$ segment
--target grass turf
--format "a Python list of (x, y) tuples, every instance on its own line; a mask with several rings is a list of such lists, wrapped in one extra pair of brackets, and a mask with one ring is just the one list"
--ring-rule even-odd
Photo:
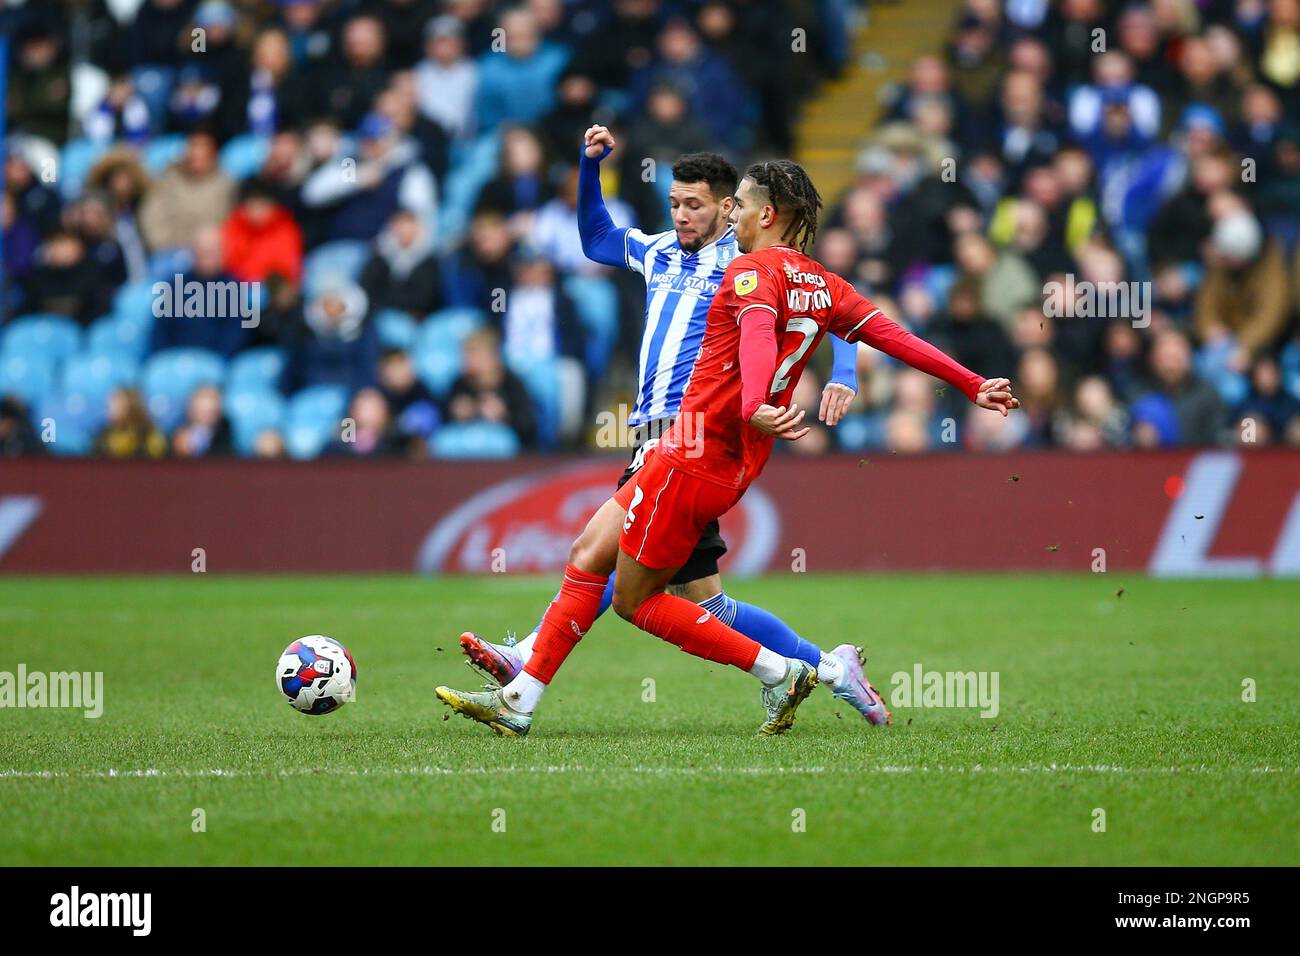
[[(874, 730), (821, 689), (804, 705), (792, 733), (772, 740), (752, 736), (763, 716), (753, 678), (691, 658), (607, 615), (584, 641), (550, 691), (529, 739), (504, 740), (442, 708), (432, 697), (433, 685), (479, 686), (455, 649), (460, 629), (527, 631), (553, 591), (554, 580), (533, 578), (11, 578), (0, 580), (0, 671), (104, 671), (105, 707), (97, 721), (70, 710), (0, 709), (0, 864), (791, 864), (1300, 864), (1300, 674), (1295, 665), (1300, 623), (1295, 582), (1175, 582), (1109, 575), (1069, 577), (784, 576), (731, 583), (732, 595), (766, 605), (825, 648), (845, 640), (867, 645), (869, 674), (888, 697), (892, 673), (913, 669), (999, 672), (1000, 714), (985, 720), (973, 709), (895, 708), (895, 727)], [(273, 684), (274, 659), (291, 638), (316, 631), (339, 638), (355, 653), (360, 673), (358, 701), (333, 715), (307, 719), (282, 703)], [(1241, 700), (1245, 677), (1257, 683), (1257, 701)], [(1095, 808), (1105, 810), (1105, 832), (1094, 832)], [(193, 830), (196, 808), (204, 810), (206, 831)]]

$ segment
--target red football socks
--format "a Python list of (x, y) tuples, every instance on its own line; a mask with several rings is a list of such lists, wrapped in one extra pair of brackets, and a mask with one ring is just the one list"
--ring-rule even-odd
[(607, 576), (588, 574), (571, 565), (566, 565), (563, 582), (559, 592), (548, 608), (542, 620), (530, 659), (523, 671), (548, 685), (566, 658), (596, 619), (607, 582)]
[(639, 628), (680, 647), (683, 651), (711, 661), (735, 666), (748, 672), (754, 667), (760, 648), (758, 643), (729, 627), (698, 605), (686, 599), (664, 593), (659, 593), (643, 603), (634, 616), (633, 623)]

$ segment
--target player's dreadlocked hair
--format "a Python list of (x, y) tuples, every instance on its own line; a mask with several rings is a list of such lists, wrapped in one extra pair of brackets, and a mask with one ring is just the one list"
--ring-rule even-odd
[(753, 164), (746, 170), (745, 177), (766, 190), (771, 205), (780, 213), (788, 211), (792, 214), (791, 222), (781, 239), (790, 239), (802, 252), (808, 252), (815, 240), (822, 200), (804, 168), (791, 160), (775, 160)]

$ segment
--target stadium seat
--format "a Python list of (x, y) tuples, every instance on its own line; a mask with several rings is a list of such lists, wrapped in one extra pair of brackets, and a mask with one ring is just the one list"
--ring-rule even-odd
[(306, 459), (315, 457), (335, 435), (346, 412), (349, 391), (342, 385), (315, 385), (299, 391), (290, 399), (285, 420), (284, 437), (286, 448), (290, 456), (297, 459)]
[(414, 363), (419, 378), (436, 398), (444, 398), (460, 373), (461, 357), (459, 350), (436, 346), (433, 347), (418, 348), (414, 355)]
[(46, 423), (50, 422), (52, 439), (47, 446), (53, 454), (61, 456), (75, 456), (89, 453), (95, 437), (107, 418), (106, 402), (95, 403), (85, 395), (52, 392), (39, 402), (32, 417), (32, 424), (44, 440)]
[(494, 132), (481, 136), (469, 143), (454, 146), (451, 156), (451, 167), (442, 186), (442, 200), (439, 212), (439, 232), (438, 243), (441, 249), (450, 249), (457, 243), (467, 227), (477, 198), (483, 186), (495, 176), (499, 163), (500, 144), (498, 135)]
[(498, 459), (514, 457), (520, 450), (520, 444), (514, 432), (506, 426), (498, 423), (480, 422), (448, 424), (439, 429), (429, 441), (430, 453), (435, 457), (453, 459)]
[(16, 317), (0, 328), (0, 351), (36, 358), (45, 357), (57, 362), (64, 360), (76, 352), (80, 346), (82, 331), (79, 325), (71, 319), (60, 315), (34, 315)]
[(593, 380), (602, 377), (617, 339), (619, 322), (617, 289), (609, 278), (573, 275), (564, 280), (564, 290), (574, 301), (580, 319), (589, 332), (584, 360), (589, 375)]
[(141, 158), (143, 164), (151, 176), (158, 176), (172, 163), (179, 159), (185, 150), (186, 138), (183, 134), (167, 134), (157, 137), (147, 143), (142, 151)]
[(127, 353), (138, 359), (143, 357), (148, 348), (152, 329), (153, 319), (151, 315), (143, 318), (111, 315), (98, 319), (89, 329), (86, 349), (90, 354), (111, 353)]
[(21, 399), (29, 408), (53, 392), (55, 383), (55, 361), (47, 356), (28, 356), (18, 353), (0, 353), (0, 396), (14, 395)]
[(252, 134), (243, 134), (233, 138), (222, 147), (219, 160), (221, 168), (232, 178), (238, 181), (245, 180), (259, 171), (264, 163), (269, 150), (269, 138)]
[(305, 295), (310, 296), (319, 290), (322, 282), (332, 277), (341, 277), (351, 281), (356, 281), (370, 256), (371, 249), (368, 243), (358, 240), (336, 240), (321, 245), (308, 254), (304, 262), (303, 283)]
[(279, 381), (287, 361), (284, 350), (273, 346), (262, 346), (245, 351), (232, 358), (229, 365), (226, 386), (231, 392), (255, 389), (277, 391)]
[(487, 316), (480, 310), (469, 308), (449, 308), (430, 314), (420, 326), (417, 347), (442, 346), (451, 345), (459, 349), (470, 334), (487, 323)]
[(169, 432), (182, 421), (188, 396), (200, 385), (222, 385), (226, 366), (221, 356), (207, 350), (195, 348), (172, 348), (156, 353), (148, 359), (141, 377), (141, 388), (149, 413), (164, 431)]
[(82, 138), (68, 141), (62, 148), (59, 159), (59, 180), (60, 192), (64, 201), (70, 201), (80, 195), (89, 173), (95, 163), (107, 149), (107, 144)]
[(82, 352), (69, 358), (63, 368), (61, 378), (61, 393), (65, 396), (80, 396), (93, 405), (103, 405), (112, 391), (116, 388), (133, 384), (137, 376), (139, 363), (135, 356), (122, 351)]
[(246, 456), (252, 454), (257, 436), (266, 429), (282, 430), (286, 415), (286, 402), (277, 392), (267, 389), (252, 388), (237, 390), (233, 388), (225, 396), (224, 405), (226, 416), (230, 422), (237, 454)]
[(560, 423), (561, 387), (558, 361), (554, 359), (524, 361), (517, 358), (509, 363), (512, 371), (522, 379), (534, 401), (537, 415), (539, 445), (545, 449), (554, 447)]
[(193, 266), (193, 251), (184, 247), (157, 250), (151, 255), (148, 264), (148, 271), (150, 278), (154, 281), (172, 282), (177, 274), (185, 275)]
[(379, 341), (381, 348), (396, 348), (409, 351), (415, 346), (419, 325), (405, 312), (393, 309), (385, 309), (377, 313), (374, 320)]
[(152, 281), (141, 281), (122, 285), (115, 294), (113, 300), (113, 315), (120, 317), (127, 317), (135, 319), (153, 318), (154, 293)]

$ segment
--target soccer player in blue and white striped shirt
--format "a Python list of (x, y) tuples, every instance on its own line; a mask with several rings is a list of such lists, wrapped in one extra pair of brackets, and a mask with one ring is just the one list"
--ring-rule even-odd
[[(605, 207), (599, 181), (599, 164), (616, 144), (607, 128), (595, 125), (586, 132), (580, 170), (578, 218), (584, 253), (595, 262), (627, 268), (643, 276), (646, 284), (646, 325), (639, 352), (638, 401), (628, 423), (635, 427), (634, 456), (617, 485), (622, 486), (641, 466), (645, 451), (655, 444), (676, 416), (704, 335), (707, 313), (730, 261), (740, 254), (729, 218), (739, 177), (735, 168), (718, 153), (687, 154), (673, 164), (669, 198), (673, 230), (649, 235), (635, 228), (616, 228)], [(827, 653), (800, 637), (781, 620), (764, 609), (732, 599), (723, 590), (717, 559), (727, 550), (715, 520), (705, 531), (693, 555), (670, 582), (669, 592), (690, 599), (728, 625), (781, 656), (802, 659), (817, 668), (820, 681), (874, 725), (890, 722), (884, 703), (864, 677), (856, 647), (846, 643)], [(497, 646), (468, 631), (459, 638), (463, 650), (473, 664), (505, 686), (521, 671), (530, 654), (536, 630), (521, 642)], [(831, 336), (836, 366), (823, 394), (819, 418), (833, 426), (850, 406), (855, 393), (856, 346)], [(611, 575), (599, 613), (610, 606), (613, 588)]]

